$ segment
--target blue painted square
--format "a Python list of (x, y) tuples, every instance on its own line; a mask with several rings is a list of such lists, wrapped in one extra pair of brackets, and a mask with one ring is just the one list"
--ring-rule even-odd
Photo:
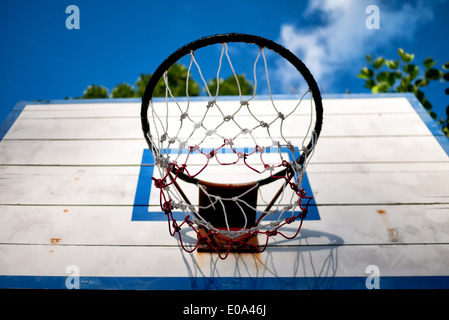
[[(152, 184), (152, 179), (154, 171), (154, 159), (150, 149), (144, 149), (142, 159), (135, 197), (132, 216), (132, 221), (166, 221), (167, 218), (164, 212), (160, 210), (154, 211), (149, 211), (149, 202)], [(307, 215), (305, 220), (320, 220), (320, 216), (316, 204), (314, 197), (310, 202)], [(307, 196), (314, 196), (308, 179), (307, 174), (303, 177), (302, 186), (306, 192)], [(182, 212), (173, 212), (174, 219), (179, 220), (183, 220), (186, 215)]]

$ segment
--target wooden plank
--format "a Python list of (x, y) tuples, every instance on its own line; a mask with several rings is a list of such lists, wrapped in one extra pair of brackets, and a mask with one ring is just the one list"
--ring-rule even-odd
[[(338, 277), (367, 277), (366, 269), (370, 265), (377, 265), (383, 277), (392, 276), (448, 276), (449, 252), (449, 245), (421, 245), (375, 247), (371, 246), (307, 246), (274, 250), (258, 255), (230, 255), (225, 263), (221, 263), (216, 255), (205, 253), (186, 254), (175, 247), (125, 247), (81, 246), (36, 246), (0, 245), (0, 252), (5, 262), (0, 265), (0, 275), (68, 276), (66, 272), (68, 266), (74, 265), (78, 267), (82, 277), (98, 276), (103, 277), (186, 277), (198, 285), (202, 277), (211, 277), (217, 280), (232, 277), (228, 289), (238, 289), (239, 279), (250, 278), (254, 279), (263, 278), (279, 279), (281, 286), (283, 281), (282, 277), (308, 277), (318, 285), (320, 279), (331, 281)], [(283, 283), (284, 287), (278, 289), (287, 289), (289, 284)], [(127, 280), (121, 279), (124, 286)], [(35, 262), (30, 265), (30, 259)]]
[(438, 142), (433, 136), (423, 136), (419, 137), (368, 137), (326, 138), (320, 139), (315, 149), (311, 163), (359, 163), (382, 162), (433, 162), (437, 161), (444, 162), (448, 162), (448, 156), (444, 150)]
[[(22, 112), (23, 116), (30, 117), (39, 117), (39, 115), (45, 117), (80, 117), (80, 115), (91, 117), (125, 116), (135, 116), (140, 114), (140, 99), (135, 99), (135, 102), (122, 102), (114, 99), (107, 102), (88, 102), (81, 100), (59, 104), (58, 103), (42, 104), (28, 104)], [(403, 97), (389, 97), (357, 98), (356, 95), (348, 95), (348, 99), (323, 97), (323, 103), (326, 114), (343, 114), (392, 113), (415, 113), (407, 98)], [(282, 108), (288, 107), (296, 104), (299, 100), (274, 97), (275, 104)], [(254, 100), (250, 102), (259, 108), (271, 110), (272, 105), (267, 96), (266, 100)], [(204, 97), (202, 98), (192, 98), (190, 103), (194, 113), (200, 106), (204, 106), (208, 99)], [(238, 100), (230, 101), (226, 99), (218, 102), (224, 107), (231, 106), (235, 106)], [(154, 105), (165, 107), (165, 98), (155, 99)], [(310, 106), (310, 101), (308, 97), (303, 102), (304, 105)], [(187, 103), (185, 99), (177, 99), (183, 106)], [(174, 106), (174, 102), (170, 101), (169, 104)]]
[(44, 140), (31, 141), (11, 140), (3, 140), (0, 145), (0, 164), (48, 165), (140, 165), (142, 157), (142, 151), (146, 146), (145, 141), (131, 140), (108, 140), (80, 141), (74, 140), (60, 141), (56, 140), (52, 141)]
[[(1, 205), (0, 228), (0, 243), (7, 244), (77, 246), (81, 245), (114, 246), (179, 246), (178, 240), (169, 235), (167, 221), (131, 221), (132, 206), (73, 206), (69, 205), (41, 206), (28, 205), (24, 206)], [(362, 245), (370, 245), (381, 246), (385, 245), (436, 244), (449, 243), (449, 204), (439, 205), (382, 205), (319, 206), (321, 220), (304, 222), (299, 236), (292, 240), (287, 240), (280, 236), (270, 238), (270, 246), (285, 247), (311, 245), (337, 245), (341, 246)], [(186, 226), (182, 232), (184, 243), (193, 245), (196, 243), (195, 233)], [(296, 232), (298, 226), (296, 222), (281, 229), (287, 236)], [(265, 236), (260, 236), (260, 242), (265, 242)]]
[(137, 222), (131, 221), (132, 206), (48, 206), (6, 206), (2, 205), (0, 219), (0, 243), (5, 244), (78, 246), (82, 245), (117, 246), (126, 246), (177, 245), (176, 240), (169, 235), (166, 222)]
[(136, 118), (109, 118), (91, 118), (79, 119), (75, 118), (61, 119), (57, 118), (33, 119), (25, 118), (15, 123), (8, 133), (5, 139), (26, 140), (58, 140), (108, 139), (143, 139), (143, 132), (142, 134), (140, 119)]
[[(144, 140), (88, 140), (80, 141), (74, 140), (62, 141), (54, 140), (50, 141), (46, 140), (29, 141), (3, 140), (0, 146), (0, 164), (28, 164), (51, 165), (115, 165), (119, 164), (134, 165), (141, 163), (142, 151), (147, 146)], [(421, 137), (378, 137), (324, 138), (319, 141), (311, 161), (315, 163), (326, 162), (341, 163), (392, 162), (404, 162), (417, 161), (424, 162), (447, 161), (449, 157), (433, 136), (423, 136)]]
[[(94, 205), (133, 205), (140, 167), (136, 166), (128, 167), (36, 167), (2, 166), (0, 170), (2, 176), (0, 200), (0, 204), (49, 204)], [(435, 188), (436, 185), (444, 185), (449, 178), (449, 171), (392, 172), (391, 169), (383, 171), (375, 171), (369, 170), (369, 166), (365, 165), (365, 171), (345, 172), (326, 172), (322, 173), (310, 172), (308, 176), (317, 203), (322, 205), (335, 204), (384, 204), (401, 203), (405, 204), (422, 203), (449, 203), (449, 196), (444, 188)], [(196, 201), (197, 187), (186, 184), (183, 188), (190, 198)], [(273, 190), (277, 190), (276, 185), (263, 187), (264, 198), (269, 199)], [(153, 186), (152, 204), (158, 204), (158, 190)]]
[[(60, 139), (70, 140), (89, 139), (143, 139), (141, 128), (140, 117), (116, 117), (84, 118), (80, 119), (76, 118), (21, 118), (19, 122), (16, 122), (8, 133), (5, 139), (30, 139), (34, 140), (39, 139), (45, 140)], [(408, 136), (431, 135), (430, 131), (422, 125), (422, 121), (417, 114), (367, 114), (348, 117), (347, 115), (336, 114), (327, 116), (321, 137), (368, 136)], [(302, 137), (307, 131), (309, 124), (310, 118), (303, 116), (292, 116), (284, 123), (282, 131), (284, 136), (300, 143)], [(255, 128), (258, 124), (251, 116), (242, 116), (235, 119), (239, 124), (244, 124), (249, 128)], [(240, 131), (232, 122), (227, 129), (225, 125), (220, 127), (219, 132), (224, 133), (229, 132), (231, 136), (236, 134)], [(216, 117), (211, 124), (209, 116), (206, 122), (209, 128), (214, 128), (222, 122), (222, 117)], [(257, 137), (268, 136), (265, 128), (260, 128), (252, 132)], [(179, 119), (173, 119), (174, 123), (170, 126), (175, 136), (179, 126)], [(278, 135), (280, 121), (270, 126), (272, 134)], [(193, 124), (187, 123), (187, 133), (193, 130)]]
[(0, 203), (21, 204), (56, 205), (60, 204), (77, 205), (133, 205), (138, 176), (139, 167), (133, 167), (0, 167), (2, 174), (2, 192), (0, 196)]
[(105, 118), (109, 117), (113, 118), (120, 117), (139, 117), (141, 104), (138, 102), (112, 102), (113, 100), (109, 103), (86, 103), (81, 100), (80, 103), (72, 103), (60, 104), (56, 103), (46, 104), (28, 104), (21, 113), (21, 119), (37, 119), (56, 118), (63, 119), (74, 118), (78, 119), (89, 118)]

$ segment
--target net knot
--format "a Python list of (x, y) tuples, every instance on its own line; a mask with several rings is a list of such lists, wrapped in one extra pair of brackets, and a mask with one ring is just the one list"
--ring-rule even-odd
[(245, 106), (243, 105), (248, 106), (249, 104), (249, 102), (244, 100), (242, 100), (241, 102), (240, 100), (240, 105)]
[(192, 146), (190, 148), (190, 152), (194, 152), (199, 150), (201, 148), (197, 145)]
[(255, 152), (264, 153), (265, 151), (265, 147), (261, 146), (263, 147), (256, 145), (255, 150), (257, 151)]
[(155, 187), (158, 188), (164, 188), (166, 185), (166, 180), (164, 179), (159, 179), (152, 177), (152, 179), (154, 182)]
[(187, 145), (188, 142), (186, 141), (182, 141), (184, 142), (180, 142), (179, 145), (179, 149), (184, 149)]
[(241, 133), (245, 134), (250, 133), (252, 133), (252, 130), (247, 128), (245, 128), (241, 130)]
[(159, 156), (155, 158), (155, 164), (160, 167), (163, 168), (168, 168), (170, 164), (170, 161), (167, 159), (161, 156)]
[(290, 168), (291, 167), (289, 162), (285, 160), (282, 161), (282, 166), (288, 168)]
[(309, 153), (309, 149), (305, 146), (303, 146), (302, 149), (303, 154), (307, 157)]
[[(280, 225), (281, 221), (277, 220), (279, 221), (271, 221), (269, 225), (272, 227), (276, 227)], [(270, 211), (269, 215), (270, 214), (274, 214), (278, 211)]]
[(216, 102), (216, 100), (210, 100), (212, 101), (208, 101), (207, 106), (207, 108), (211, 108)]
[(186, 215), (185, 219), (183, 220), (191, 227), (195, 224), (190, 220), (190, 216)]
[(161, 135), (160, 140), (160, 142), (162, 142), (166, 141), (168, 137), (168, 133), (163, 133), (165, 134)]
[(234, 144), (233, 140), (231, 139), (224, 139), (224, 144), (226, 145), (233, 146)]
[(298, 173), (302, 173), (303, 167), (299, 162), (298, 164), (295, 160), (294, 165), (294, 166), (296, 170)]
[(175, 137), (170, 138), (168, 142), (170, 143), (168, 144), (173, 144), (177, 139), (176, 135)]
[(174, 220), (172, 225), (175, 233), (176, 231), (176, 233), (180, 232), (181, 228), (177, 223), (176, 220), (175, 222)]
[(210, 129), (212, 130), (207, 130), (206, 133), (207, 136), (210, 136), (216, 132), (216, 130), (214, 129)]
[(278, 232), (276, 231), (278, 230), (271, 230), (273, 231), (268, 230), (267, 229), (266, 234), (268, 237), (272, 236), (276, 236)]
[(278, 118), (282, 119), (283, 121), (285, 119), (285, 115), (283, 113), (279, 112), (278, 113)]
[(300, 196), (301, 195), (301, 191), (296, 183), (291, 183), (290, 186), (292, 190)]
[(172, 212), (173, 208), (172, 203), (171, 205), (171, 200), (164, 202), (162, 206), (162, 209), (165, 214), (168, 214)]
[(182, 113), (180, 118), (182, 119), (180, 120), (183, 120), (187, 118), (188, 114), (189, 113), (185, 112), (183, 113)]
[(269, 124), (263, 121), (260, 121), (260, 126), (264, 128), (268, 128), (269, 126)]
[(233, 115), (228, 115), (224, 117), (223, 120), (227, 122), (234, 119)]
[(285, 220), (286, 223), (289, 224), (290, 224), (296, 220), (296, 217), (287, 217)]
[(174, 209), (179, 209), (183, 211), (187, 210), (186, 209), (186, 205), (182, 202), (178, 202), (172, 201), (172, 205)]
[(185, 163), (183, 164), (176, 169), (175, 172), (177, 175), (182, 173), (184, 172), (187, 165)]

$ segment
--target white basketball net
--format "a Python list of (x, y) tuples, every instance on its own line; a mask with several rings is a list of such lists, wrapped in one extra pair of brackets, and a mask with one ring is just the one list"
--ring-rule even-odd
[[(173, 95), (168, 83), (166, 71), (164, 75), (166, 90), (165, 103), (149, 103), (150, 129), (148, 136), (156, 147), (152, 150), (159, 177), (153, 178), (155, 186), (160, 189), (160, 199), (161, 207), (169, 217), (170, 233), (179, 235), (182, 246), (189, 252), (197, 248), (185, 246), (182, 242), (180, 228), (186, 224), (197, 232), (198, 226), (204, 227), (209, 233), (228, 239), (232, 242), (248, 234), (264, 234), (268, 237), (277, 234), (290, 238), (288, 234), (280, 233), (279, 227), (297, 220), (301, 223), (307, 211), (307, 205), (311, 198), (306, 196), (301, 186), (305, 171), (315, 146), (316, 134), (311, 128), (314, 120), (314, 104), (312, 95), (308, 89), (295, 101), (276, 102), (271, 92), (266, 56), (263, 48), (260, 48), (254, 62), (254, 87), (253, 94), (247, 98), (242, 95), (238, 78), (230, 59), (227, 44), (223, 44), (216, 74), (217, 87), (215, 92), (211, 92), (193, 52), (190, 53), (186, 87), (187, 96), (179, 99)], [(243, 171), (255, 181), (271, 176), (276, 178), (277, 187), (271, 186), (270, 191), (265, 192), (256, 184), (238, 196), (227, 198), (208, 193), (201, 183), (197, 183), (196, 187), (206, 194), (210, 202), (202, 207), (187, 200), (178, 187), (178, 174), (182, 173), (190, 177), (205, 180), (217, 177), (210, 168), (218, 168), (223, 176), (233, 181), (239, 179)], [(220, 71), (224, 60), (228, 62), (234, 76), (239, 93), (239, 102), (219, 97)], [(189, 79), (193, 70), (198, 73), (203, 83), (209, 100), (200, 102), (189, 97)], [(259, 60), (263, 60), (269, 99), (262, 102), (256, 98), (257, 82), (256, 70)], [(216, 227), (201, 216), (201, 210), (212, 207), (219, 206), (223, 208), (226, 227)], [(229, 215), (243, 215), (246, 222), (244, 226), (236, 229), (228, 224)], [(258, 189), (258, 206), (248, 203), (241, 199), (254, 188)], [(248, 207), (256, 211), (259, 218), (258, 223), (247, 221), (245, 212)], [(180, 224), (173, 218), (172, 211), (184, 211), (185, 219)], [(236, 204), (240, 212), (227, 212), (226, 203), (231, 201)], [(280, 195), (266, 210), (269, 201), (278, 190)], [(283, 169), (288, 169), (283, 176), (272, 176)], [(295, 131), (297, 141), (293, 141), (289, 131)], [(304, 156), (303, 164), (296, 162), (300, 154)], [(307, 148), (305, 143), (312, 140), (312, 148)], [(238, 167), (233, 174), (232, 167)]]

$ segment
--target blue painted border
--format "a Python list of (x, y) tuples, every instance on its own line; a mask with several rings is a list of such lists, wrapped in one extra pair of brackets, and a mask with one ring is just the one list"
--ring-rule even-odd
[[(264, 277), (257, 278), (243, 277), (238, 278), (234, 277), (85, 277), (81, 276), (79, 280), (80, 290), (182, 290), (368, 290), (366, 286), (367, 278), (362, 276), (348, 277)], [(392, 276), (392, 277), (379, 277), (379, 289), (386, 290), (445, 289), (449, 289), (449, 276)], [(74, 281), (64, 276), (0, 276), (0, 289), (66, 289), (66, 281)]]
[(2, 123), (0, 125), (0, 143), (13, 125), (22, 112), (25, 107), (28, 103), (24, 101), (20, 101), (22, 102), (18, 102), (15, 106), (6, 117)]
[(438, 126), (434, 120), (433, 120), (428, 112), (422, 105), (413, 93), (407, 93), (409, 94), (404, 94), (416, 112), (420, 117), (425, 124), (446, 153), (449, 157), (449, 139)]
[[(167, 215), (162, 211), (149, 211), (149, 202), (152, 184), (152, 179), (154, 171), (154, 159), (150, 149), (144, 149), (142, 159), (136, 190), (131, 221), (167, 221)], [(304, 220), (320, 220), (319, 211), (314, 198), (310, 201), (307, 215)], [(306, 172), (302, 182), (302, 186), (306, 192), (307, 195), (313, 197), (313, 192)], [(177, 220), (183, 220), (186, 215), (182, 212), (173, 212), (173, 218)], [(295, 152), (294, 157), (299, 157), (299, 153)], [(290, 157), (290, 159), (292, 154), (288, 153)], [(282, 152), (287, 152), (286, 150)]]

